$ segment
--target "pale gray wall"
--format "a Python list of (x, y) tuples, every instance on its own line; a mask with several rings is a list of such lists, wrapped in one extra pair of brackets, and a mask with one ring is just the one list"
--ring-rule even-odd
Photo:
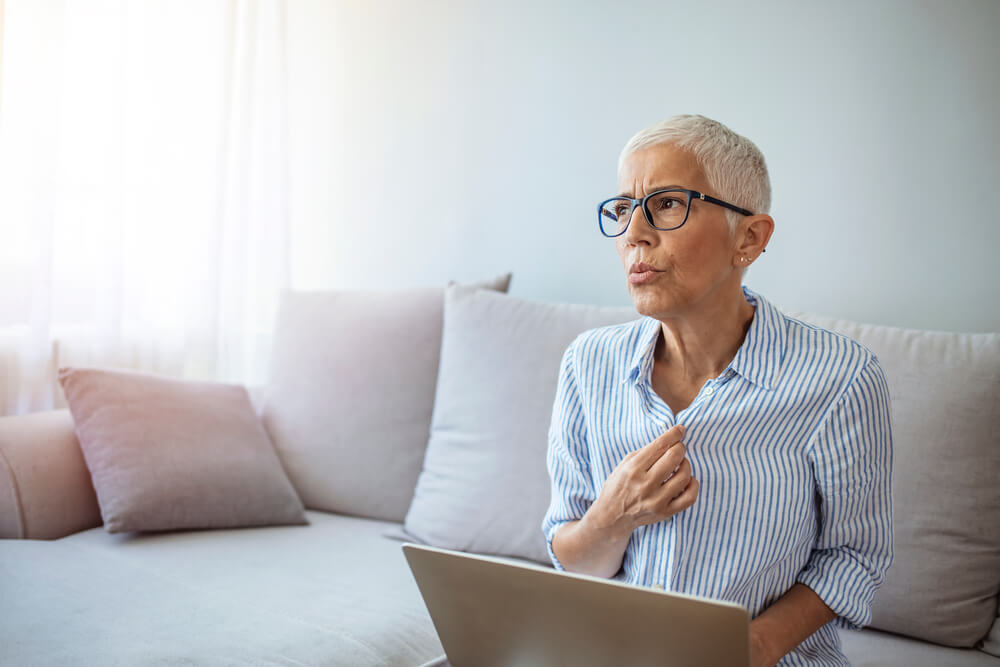
[[(612, 243), (598, 236), (593, 210), (597, 201), (614, 190), (617, 153), (634, 131), (675, 113), (701, 113), (718, 119), (757, 142), (770, 164), (777, 227), (770, 249), (747, 275), (747, 283), (783, 307), (890, 325), (966, 331), (1000, 331), (1000, 281), (996, 267), (1000, 241), (1000, 128), (996, 119), (1000, 102), (1000, 2), (722, 2), (449, 2), (293, 0), (289, 5), (291, 185), (295, 288), (384, 287), (438, 284), (452, 278), (470, 280), (512, 270), (512, 294), (536, 299), (609, 304), (630, 303)], [(629, 91), (625, 103), (611, 103), (621, 90)]]

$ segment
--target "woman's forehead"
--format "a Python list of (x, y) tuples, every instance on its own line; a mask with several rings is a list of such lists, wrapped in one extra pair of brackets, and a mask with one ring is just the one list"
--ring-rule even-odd
[(619, 194), (637, 196), (663, 187), (678, 186), (690, 189), (705, 189), (705, 184), (703, 171), (692, 153), (671, 144), (658, 144), (632, 152), (624, 161), (618, 179)]

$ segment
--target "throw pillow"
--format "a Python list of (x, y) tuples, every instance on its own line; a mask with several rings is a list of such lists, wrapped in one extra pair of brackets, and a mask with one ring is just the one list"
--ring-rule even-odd
[(1000, 486), (995, 478), (1000, 467), (1000, 345), (1000, 334), (968, 334), (907, 330), (804, 315), (801, 319), (845, 334), (871, 348), (885, 369), (891, 395), (894, 438), (894, 561), (874, 601), (871, 627), (951, 646), (972, 647), (985, 636), (997, 617), (997, 593), (1000, 588)]
[(547, 437), (562, 355), (571, 341), (586, 329), (638, 319), (635, 309), (538, 303), (489, 292), (451, 286), (445, 293), (445, 317), (440, 369), (429, 441), (423, 467), (403, 528), (411, 539), (445, 548), (524, 558), (551, 565), (540, 525), (549, 502), (550, 487), (546, 465)]
[(75, 423), (76, 433), (95, 488), (105, 528), (109, 533), (307, 523), (302, 505), (250, 403), (246, 390), (242, 386), (176, 380), (133, 372), (102, 369), (59, 368), (58, 377)]
[[(398, 522), (403, 520), (413, 494), (427, 444), (441, 349), (443, 287), (394, 291), (344, 291), (284, 292), (280, 305), (270, 372), (261, 417), (297, 491), (308, 508)], [(511, 275), (507, 274), (470, 287), (507, 291)]]

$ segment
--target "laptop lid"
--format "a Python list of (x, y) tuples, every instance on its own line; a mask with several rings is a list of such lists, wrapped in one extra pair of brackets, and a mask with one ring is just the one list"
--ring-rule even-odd
[(650, 589), (585, 575), (562, 572), (536, 565), (516, 563), (497, 558), (407, 543), (402, 548), (452, 667), (534, 666), (606, 667), (616, 665), (671, 667), (720, 666), (746, 667), (749, 663), (749, 616), (743, 607), (731, 603)]

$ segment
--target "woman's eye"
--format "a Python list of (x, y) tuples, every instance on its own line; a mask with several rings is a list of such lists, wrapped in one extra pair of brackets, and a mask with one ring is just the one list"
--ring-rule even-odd
[(659, 201), (657, 208), (661, 210), (675, 210), (678, 208), (683, 206), (683, 202), (677, 198), (665, 197)]

